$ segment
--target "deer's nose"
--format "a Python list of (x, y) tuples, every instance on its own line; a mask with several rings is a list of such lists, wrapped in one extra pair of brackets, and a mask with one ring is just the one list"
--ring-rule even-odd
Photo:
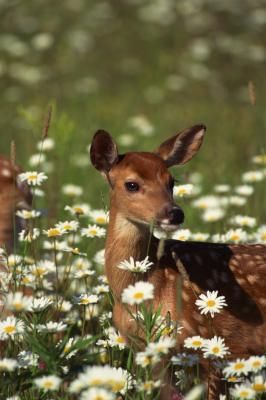
[(177, 225), (182, 224), (184, 221), (184, 214), (182, 210), (178, 206), (174, 206), (169, 210), (168, 214), (169, 216), (169, 220), (170, 224)]

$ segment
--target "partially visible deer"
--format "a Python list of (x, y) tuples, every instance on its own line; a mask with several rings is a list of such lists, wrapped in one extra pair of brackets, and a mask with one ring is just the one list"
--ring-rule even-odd
[(15, 237), (15, 228), (19, 231), (23, 222), (18, 217), (14, 218), (15, 212), (18, 208), (29, 208), (31, 205), (31, 194), (28, 186), (24, 183), (19, 183), (17, 180), (18, 173), (22, 172), (19, 167), (15, 165), (7, 158), (3, 156), (0, 156), (0, 247), (4, 247), (9, 253), (13, 249)]
[[(188, 162), (198, 151), (202, 143), (205, 130), (205, 125), (196, 125), (164, 141), (154, 152), (130, 152), (119, 156), (116, 144), (108, 133), (102, 130), (96, 132), (91, 145), (91, 161), (95, 168), (105, 176), (110, 186), (111, 195), (110, 218), (105, 250), (105, 269), (115, 300), (113, 314), (114, 322), (119, 331), (126, 336), (130, 336), (135, 328), (131, 318), (121, 301), (121, 292), (130, 284), (134, 283), (135, 277), (129, 272), (117, 268), (118, 264), (131, 256), (137, 261), (146, 258), (148, 248), (149, 259), (154, 263), (153, 268), (139, 279), (150, 281), (155, 287), (154, 307), (161, 305), (163, 316), (170, 312), (172, 319), (179, 322), (184, 328), (180, 337), (181, 346), (185, 337), (199, 334), (206, 338), (214, 336), (209, 330), (205, 317), (200, 314), (195, 304), (195, 296), (207, 290), (218, 290), (219, 295), (224, 295), (228, 305), (215, 319), (215, 333), (223, 337), (234, 358), (254, 354), (262, 354), (266, 348), (266, 245), (233, 245), (165, 240), (163, 257), (157, 258), (159, 240), (152, 236), (150, 241), (150, 225), (156, 226), (169, 231), (177, 229), (184, 220), (184, 214), (180, 207), (174, 203), (173, 196), (174, 180), (167, 168)], [(218, 399), (219, 381), (214, 375), (208, 391), (208, 399)], [(183, 275), (187, 276), (182, 285), (182, 310), (177, 309), (177, 282)], [(180, 275), (180, 264), (184, 270)]]

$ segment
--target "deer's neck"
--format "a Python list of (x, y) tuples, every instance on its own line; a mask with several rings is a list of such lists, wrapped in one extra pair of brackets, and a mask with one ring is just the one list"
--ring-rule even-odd
[(0, 246), (5, 247), (8, 251), (8, 252), (12, 250), (14, 241), (13, 222), (14, 203), (13, 199), (8, 196), (7, 196), (2, 193), (2, 195), (0, 195)]
[(128, 272), (117, 267), (122, 261), (127, 260), (132, 257), (136, 260), (143, 260), (151, 251), (152, 243), (154, 239), (150, 237), (149, 227), (133, 223), (126, 218), (113, 208), (111, 208), (110, 217), (105, 250), (105, 262), (106, 274), (111, 287), (116, 298), (119, 298), (124, 288), (135, 281), (134, 275), (130, 272)]

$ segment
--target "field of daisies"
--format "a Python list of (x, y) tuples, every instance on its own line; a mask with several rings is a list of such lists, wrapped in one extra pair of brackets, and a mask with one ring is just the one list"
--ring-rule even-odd
[[(266, 355), (227, 361), (231, 349), (222, 337), (206, 338), (197, 336), (185, 338), (184, 351), (178, 352), (176, 343), (182, 327), (171, 321), (169, 317), (161, 318), (159, 309), (152, 309), (149, 302), (153, 297), (153, 286), (140, 278), (152, 265), (148, 258), (141, 260), (124, 260), (117, 268), (127, 269), (136, 275), (136, 284), (126, 288), (122, 294), (122, 299), (126, 307), (134, 305), (137, 313), (131, 315), (144, 333), (144, 343), (129, 346), (112, 323), (112, 296), (104, 272), (104, 240), (108, 223), (108, 209), (94, 208), (83, 199), (83, 188), (73, 183), (64, 184), (61, 189), (65, 202), (60, 211), (60, 218), (51, 225), (44, 205), (49, 176), (46, 165), (56, 147), (54, 139), (47, 137), (47, 131), (45, 137), (37, 145), (37, 153), (30, 158), (31, 168), (18, 176), (19, 180), (28, 184), (31, 188), (33, 196), (33, 209), (18, 210), (15, 214), (24, 220), (26, 228), (18, 233), (18, 240), (12, 255), (1, 248), (1, 264), (0, 379), (1, 400), (32, 400), (36, 398), (46, 400), (108, 400), (123, 399), (146, 400), (159, 399), (166, 373), (172, 376), (177, 388), (176, 399), (206, 399), (206, 393), (200, 377), (200, 360), (206, 359), (221, 372), (228, 389), (227, 396), (221, 395), (219, 399), (261, 399), (266, 390)], [(191, 208), (202, 222), (203, 230), (180, 229), (172, 234), (174, 239), (235, 243), (266, 243), (266, 226), (244, 210), (265, 184), (266, 174), (266, 154), (258, 154), (251, 159), (253, 168), (242, 173), (236, 186), (232, 187), (225, 183), (214, 186), (210, 193), (204, 193), (202, 177), (199, 173), (192, 173), (186, 184), (175, 185), (174, 194), (177, 202)], [(217, 292), (209, 292), (200, 295), (196, 301), (199, 311), (215, 321), (215, 317), (226, 305), (226, 299)], [(154, 234), (163, 239), (163, 234), (155, 230)]]

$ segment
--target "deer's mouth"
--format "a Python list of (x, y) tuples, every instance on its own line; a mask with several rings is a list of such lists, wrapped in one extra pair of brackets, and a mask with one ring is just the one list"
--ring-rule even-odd
[(163, 221), (158, 221), (158, 223), (157, 224), (160, 229), (166, 232), (171, 232), (175, 231), (180, 228), (180, 224), (175, 224), (171, 223), (167, 220), (161, 220)]

